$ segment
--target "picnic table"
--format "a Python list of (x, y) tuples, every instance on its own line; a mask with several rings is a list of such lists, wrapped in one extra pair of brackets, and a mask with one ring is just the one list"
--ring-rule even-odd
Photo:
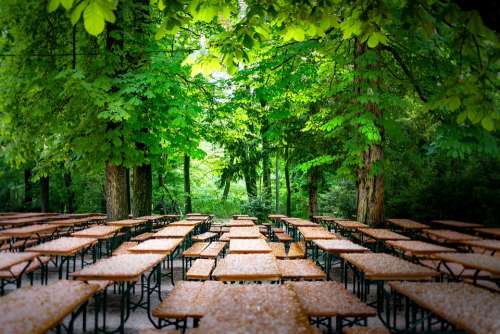
[(260, 229), (256, 226), (251, 226), (253, 227), (231, 227), (229, 231), (229, 236), (228, 234), (229, 239), (251, 239), (263, 237), (259, 230)]
[(158, 328), (167, 325), (174, 325), (179, 326), (181, 321), (184, 325), (190, 317), (198, 324), (199, 319), (206, 315), (215, 298), (224, 287), (221, 282), (213, 281), (196, 282), (192, 281), (180, 281), (170, 292), (166, 298), (152, 312), (153, 316), (159, 318)]
[(0, 227), (6, 228), (7, 227), (19, 227), (27, 225), (31, 225), (39, 223), (42, 223), (47, 221), (47, 217), (45, 216), (35, 216), (37, 217), (20, 218), (10, 219), (0, 218)]
[[(405, 305), (404, 314), (427, 314), (434, 324), (438, 322), (451, 324), (457, 329), (476, 334), (485, 334), (498, 333), (500, 329), (500, 318), (496, 315), (500, 314), (500, 294), (496, 293), (464, 283), (433, 283), (411, 282), (390, 282), (389, 285), (393, 293), (404, 297), (403, 305)], [(405, 317), (402, 330), (408, 331), (419, 326), (424, 327), (420, 329), (425, 331), (425, 325), (429, 326), (430, 321), (422, 321), (413, 317)], [(427, 328), (430, 333), (433, 328)], [(396, 325), (390, 328), (395, 329)]]
[(444, 244), (450, 244), (452, 245), (459, 244), (465, 241), (476, 240), (480, 239), (479, 237), (450, 230), (446, 230), (438, 229), (435, 230), (431, 229), (426, 229), (421, 232), (427, 236), (431, 239)]
[(212, 275), (216, 280), (225, 281), (277, 281), (281, 279), (281, 275), (274, 256), (271, 254), (230, 254), (218, 261), (218, 263)]
[(479, 228), (483, 227), (483, 225), (475, 223), (465, 222), (453, 220), (432, 220), (432, 224), (437, 225), (448, 228), (455, 229), (466, 229)]
[(500, 238), (500, 227), (484, 227), (482, 228), (475, 228), (474, 231), (478, 232), (481, 234), (487, 235), (491, 237)]
[[(161, 264), (167, 255), (163, 254), (122, 254), (103, 259), (78, 271), (71, 274), (75, 278), (82, 281), (111, 281), (119, 284), (120, 303), (120, 322), (118, 327), (114, 331), (125, 333), (125, 323), (131, 310), (142, 308), (146, 310), (149, 319), (154, 325), (156, 321), (151, 318), (150, 310), (151, 306), (151, 295), (156, 292), (161, 301)], [(132, 302), (130, 298), (130, 293), (132, 289), (139, 280), (141, 281), (141, 296), (137, 303)], [(106, 293), (103, 296), (103, 306), (105, 310), (107, 301)], [(103, 321), (104, 327), (106, 323), (106, 313), (103, 311)], [(152, 284), (153, 278), (156, 278), (153, 287)], [(99, 330), (105, 331), (106, 327)]]
[(353, 233), (358, 232), (356, 231), (360, 228), (368, 228), (369, 226), (360, 222), (349, 220), (335, 220), (334, 223), (334, 231), (339, 233), (343, 236), (350, 238), (352, 237)]
[(368, 248), (357, 244), (349, 240), (329, 239), (318, 239), (313, 241), (314, 246), (322, 251), (325, 258), (324, 261), (324, 268), (327, 275), (327, 280), (331, 279), (330, 278), (330, 273), (332, 265), (332, 256), (338, 257), (342, 253), (360, 253), (371, 252)]
[(463, 241), (462, 243), (470, 248), (470, 249), (475, 248), (480, 248), (491, 252), (490, 255), (495, 255), (496, 252), (500, 250), (500, 240), (492, 239), (482, 239), (480, 240), (473, 240)]
[(211, 243), (208, 242), (195, 242), (189, 249), (185, 250), (182, 254), (182, 269), (183, 279), (185, 279), (185, 275), (186, 271), (189, 267), (191, 264), (192, 260), (197, 258), (200, 257), (201, 252)]
[(407, 232), (411, 233), (416, 231), (420, 231), (424, 229), (428, 229), (429, 227), (428, 225), (408, 219), (402, 219), (390, 218), (392, 219), (387, 219), (386, 222), (390, 225), (396, 230), (402, 232)]
[(366, 245), (369, 244), (367, 241), (373, 240), (375, 243), (373, 248), (376, 252), (382, 249), (384, 242), (391, 240), (409, 240), (410, 238), (401, 234), (392, 231), (388, 229), (380, 228), (359, 228), (358, 230), (361, 234), (361, 243)]
[(326, 278), (326, 274), (322, 271), (320, 267), (315, 264), (312, 260), (306, 259), (288, 259), (284, 260), (277, 260), (277, 264), (283, 280), (293, 280), (322, 280)]
[(25, 248), (27, 242), (31, 239), (37, 239), (40, 241), (45, 238), (49, 238), (54, 236), (57, 232), (58, 228), (57, 226), (42, 224), (38, 224), (34, 225), (30, 225), (16, 228), (7, 229), (0, 231), (0, 236), (4, 236), (8, 237), (12, 240), (17, 239), (23, 239), (23, 244), (20, 246), (21, 250)]
[(308, 317), (301, 306), (294, 292), (284, 285), (232, 285), (224, 286), (224, 290), (213, 299), (209, 310), (199, 322), (198, 333), (267, 333), (271, 332), (285, 334), (305, 334), (314, 332), (308, 321)]
[[(32, 262), (34, 260), (38, 258), (39, 254), (31, 252), (0, 252), (0, 271), (10, 271), (16, 279), (16, 284), (17, 288), (21, 287), (22, 279), (23, 274), (28, 268)], [(12, 271), (13, 266), (23, 264), (23, 268), (21, 270), (19, 274), (15, 275)]]
[(86, 303), (99, 288), (99, 286), (76, 281), (60, 280), (49, 285), (25, 288), (19, 289), (3, 297), (0, 297), (0, 313), (1, 333), (20, 333), (41, 334), (45, 333), (61, 324), (68, 315), (72, 315), (69, 327), (72, 331), (74, 321), (82, 309), (86, 307)]
[(377, 299), (370, 304), (377, 305), (377, 311), (381, 316), (384, 299), (384, 284), (386, 281), (403, 280), (430, 280), (440, 275), (438, 272), (391, 255), (383, 253), (365, 253), (361, 254), (345, 253), (340, 256), (344, 262), (343, 266), (343, 281), (347, 289), (347, 276), (349, 268), (352, 268), (353, 278), (352, 287), (355, 294), (363, 301), (367, 301), (369, 286), (374, 282), (377, 286)]
[(174, 273), (173, 262), (175, 255), (176, 251), (182, 243), (183, 240), (179, 238), (161, 238), (159, 239), (150, 239), (138, 244), (137, 246), (131, 247), (128, 251), (129, 253), (142, 254), (160, 254), (166, 256), (167, 265), (167, 269), (170, 268), (170, 272), (168, 275), (164, 275), (161, 277), (169, 276), (171, 280), (172, 285), (175, 285), (174, 280)]
[(52, 256), (60, 258), (58, 266), (59, 279), (62, 279), (64, 266), (66, 263), (66, 277), (67, 279), (70, 271), (69, 263), (72, 258), (73, 261), (73, 272), (76, 267), (76, 255), (81, 254), (81, 266), (83, 267), (85, 263), (84, 260), (84, 256), (85, 252), (97, 243), (97, 239), (93, 238), (62, 237), (25, 249), (29, 252), (35, 252), (47, 256)]
[(122, 226), (116, 226), (100, 225), (96, 226), (90, 227), (86, 229), (71, 233), (71, 237), (90, 238), (94, 238), (98, 240), (96, 247), (97, 251), (97, 256), (99, 259), (102, 255), (102, 245), (104, 244), (106, 247), (106, 252), (109, 256), (114, 248), (113, 239), (117, 237), (118, 234), (122, 228)]
[(229, 222), (224, 224), (224, 226), (233, 227), (249, 227), (256, 226), (254, 222), (250, 220), (230, 220)]
[(216, 242), (212, 242), (205, 248), (200, 252), (200, 257), (203, 258), (210, 258), (217, 259), (217, 258), (221, 252), (224, 252), (224, 249), (226, 245), (226, 242), (218, 241)]
[(466, 269), (470, 269), (474, 270), (473, 281), (475, 285), (477, 282), (477, 278), (480, 272), (483, 271), (490, 273), (490, 279), (496, 282), (500, 282), (500, 258), (493, 256), (483, 254), (471, 253), (438, 253), (433, 255), (434, 258), (440, 261), (438, 268), (442, 265), (446, 268), (448, 274), (455, 279), (460, 278), (460, 272), (457, 276), (447, 264), (448, 262), (460, 264)]
[(335, 317), (336, 323), (336, 329), (339, 334), (343, 327), (347, 324), (351, 325), (365, 321), (367, 317), (371, 317), (376, 316), (376, 310), (362, 302), (340, 284), (332, 281), (316, 281), (314, 282), (286, 282), (285, 285), (295, 292), (302, 306), (307, 314), (311, 318), (316, 318), (318, 322), (326, 318), (327, 324), (328, 332), (332, 332), (331, 319)]
[(163, 228), (154, 234), (153, 233), (153, 238), (185, 238), (193, 231), (195, 227), (193, 226), (174, 226), (170, 225), (168, 226)]
[(230, 239), (229, 248), (229, 254), (242, 254), (271, 253), (272, 250), (265, 240), (258, 238), (260, 239)]

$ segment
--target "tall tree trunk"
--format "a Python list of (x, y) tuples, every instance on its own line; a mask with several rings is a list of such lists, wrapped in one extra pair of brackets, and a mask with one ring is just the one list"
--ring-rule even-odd
[(314, 167), (309, 170), (308, 179), (308, 211), (309, 219), (312, 220), (313, 218), (317, 213), (317, 199), (318, 183), (319, 171), (318, 167)]
[(152, 169), (151, 164), (142, 164), (142, 165), (134, 167), (133, 172), (133, 176), (131, 186), (133, 195), (132, 198), (132, 216), (137, 217), (151, 215), (152, 203)]
[(24, 203), (26, 208), (30, 208), (32, 204), (33, 196), (32, 190), (31, 175), (32, 177), (31, 169), (25, 169), (24, 172)]
[[(372, 226), (382, 225), (384, 218), (384, 208), (383, 204), (384, 198), (383, 150), (382, 146), (384, 130), (382, 126), (382, 119), (383, 113), (375, 103), (369, 102), (363, 105), (365, 111), (373, 115), (381, 136), (380, 142), (374, 142), (370, 143), (368, 149), (362, 155), (363, 165), (356, 170), (357, 182), (357, 220)], [(356, 70), (361, 73), (365, 70), (375, 71), (380, 69), (380, 49), (375, 50), (377, 58), (376, 63), (366, 66), (361, 65), (359, 60), (363, 54), (367, 52), (367, 47), (366, 43), (362, 43), (358, 40), (356, 43)], [(371, 91), (377, 93), (379, 89), (377, 79), (370, 79), (367, 86), (364, 77), (358, 76), (355, 80), (357, 87), (357, 92), (358, 96), (371, 94), (364, 87), (368, 86)]]
[(107, 215), (110, 220), (115, 220), (126, 219), (129, 213), (128, 209), (127, 188), (126, 168), (122, 166), (117, 166), (109, 162), (106, 167), (106, 199)]
[(222, 197), (222, 201), (224, 202), (227, 200), (230, 189), (230, 187), (232, 179), (232, 175), (233, 174), (229, 173), (225, 180), (224, 188)]
[(130, 176), (130, 170), (129, 168), (125, 168), (126, 188), (126, 194), (127, 208), (127, 212), (129, 216), (131, 212), (131, 194), (130, 183), (131, 185)]
[(75, 193), (72, 189), (72, 180), (71, 173), (69, 172), (65, 172), (64, 175), (64, 181), (67, 193), (66, 208), (69, 213), (73, 213), (75, 211), (74, 204)]
[(190, 156), (186, 154), (184, 156), (184, 185), (185, 207), (185, 212), (187, 213), (191, 213), (192, 211), (192, 201), (191, 197), (190, 180)]
[(265, 135), (268, 130), (269, 126), (267, 119), (264, 119), (262, 123), (261, 135), (262, 141), (262, 171), (263, 197), (265, 201), (266, 205), (271, 206), (272, 197), (271, 174), (270, 160), (269, 151), (270, 150), (269, 146), (269, 142)]
[(280, 205), (279, 198), (280, 198), (279, 193), (279, 161), (278, 156), (276, 156), (275, 163), (275, 212), (278, 213), (279, 213), (280, 209)]
[(256, 198), (257, 196), (257, 178), (256, 173), (255, 166), (248, 166), (246, 167), (244, 173), (244, 177), (246, 189), (248, 200), (252, 200)]
[(161, 171), (158, 174), (158, 184), (161, 191), (160, 204), (162, 209), (162, 213), (165, 214), (166, 214), (166, 205), (165, 198), (163, 194), (164, 180), (164, 176)]
[(291, 215), (291, 194), (292, 196), (291, 190), (290, 177), (289, 166), (288, 147), (285, 150), (285, 173), (286, 193), (286, 215), (290, 217)]
[(40, 194), (41, 212), (49, 212), (50, 208), (49, 193), (49, 176), (43, 176), (45, 177), (41, 177), (39, 181), (40, 185)]

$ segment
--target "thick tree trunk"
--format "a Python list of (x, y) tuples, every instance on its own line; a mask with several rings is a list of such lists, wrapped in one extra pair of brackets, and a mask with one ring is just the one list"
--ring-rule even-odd
[(192, 201), (191, 197), (190, 180), (190, 159), (189, 155), (185, 154), (184, 157), (184, 186), (185, 208), (185, 212), (187, 213), (191, 213), (192, 211)]
[(125, 168), (126, 188), (126, 196), (127, 206), (127, 210), (128, 216), (131, 212), (131, 198), (130, 179), (130, 170), (129, 168)]
[(163, 194), (164, 180), (164, 175), (160, 172), (158, 175), (158, 183), (159, 187), (161, 190), (160, 204), (162, 209), (162, 213), (165, 214), (166, 214), (166, 207), (165, 198)]
[(127, 188), (126, 168), (122, 166), (118, 166), (108, 163), (106, 167), (106, 201), (107, 215), (110, 220), (115, 220), (126, 219), (129, 213), (128, 209)]
[(248, 166), (244, 172), (244, 176), (247, 195), (248, 199), (251, 200), (255, 199), (257, 196), (257, 179), (256, 175), (255, 166)]
[(279, 161), (278, 156), (276, 156), (275, 163), (275, 212), (278, 213), (279, 213), (280, 209), (280, 205), (279, 200), (280, 199), (279, 192)]
[(308, 179), (308, 211), (309, 219), (312, 220), (313, 218), (317, 213), (317, 195), (318, 185), (319, 169), (316, 167), (314, 167), (309, 170)]
[(285, 173), (286, 193), (286, 215), (290, 217), (291, 215), (291, 197), (292, 193), (291, 191), (290, 176), (289, 167), (288, 152), (288, 148), (286, 148), (285, 155)]
[(270, 148), (269, 147), (269, 142), (265, 135), (269, 127), (267, 119), (264, 119), (261, 132), (262, 142), (262, 173), (263, 197), (265, 201), (266, 205), (271, 206), (272, 196), (271, 176), (271, 172), (269, 152)]
[(225, 202), (227, 199), (229, 194), (231, 182), (232, 180), (232, 174), (230, 174), (226, 177), (225, 181), (223, 193), (222, 197), (222, 201)]
[(41, 212), (49, 212), (50, 208), (49, 193), (49, 176), (43, 176), (45, 177), (41, 177), (39, 181), (40, 185), (40, 194)]
[(133, 172), (133, 176), (131, 185), (132, 191), (132, 214), (134, 217), (138, 217), (151, 215), (152, 203), (152, 171), (151, 164), (142, 164), (142, 165), (134, 167)]
[[(384, 185), (383, 162), (383, 138), (384, 130), (382, 126), (382, 119), (383, 113), (376, 104), (370, 102), (363, 105), (365, 111), (373, 115), (382, 139), (378, 142), (370, 142), (367, 150), (362, 155), (363, 165), (356, 170), (357, 180), (357, 220), (372, 226), (377, 226), (382, 224), (384, 220)], [(357, 95), (366, 95), (370, 94), (366, 88), (366, 79), (360, 76), (355, 79), (357, 86)], [(358, 60), (367, 51), (367, 47), (366, 43), (362, 43), (358, 40), (356, 44), (356, 48), (355, 52)], [(368, 65), (368, 70), (374, 71), (380, 68), (380, 49), (376, 49), (377, 60), (374, 64)], [(379, 89), (377, 79), (368, 80), (368, 86), (371, 91), (377, 93)], [(356, 70), (361, 73), (365, 70), (367, 66), (356, 63)]]
[(24, 203), (27, 208), (31, 207), (33, 199), (32, 187), (31, 178), (32, 174), (30, 169), (25, 169), (24, 172)]
[(75, 194), (72, 189), (72, 178), (70, 173), (65, 171), (64, 176), (64, 181), (67, 192), (66, 206), (66, 210), (70, 213), (74, 213), (75, 210), (74, 205)]

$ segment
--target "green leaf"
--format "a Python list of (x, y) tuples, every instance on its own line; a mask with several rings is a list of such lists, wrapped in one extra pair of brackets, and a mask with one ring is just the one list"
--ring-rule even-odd
[(83, 11), (88, 4), (88, 0), (84, 0), (76, 6), (76, 7), (71, 13), (71, 23), (74, 25), (78, 22), (80, 18)]
[(84, 19), (84, 25), (86, 30), (92, 35), (96, 36), (103, 32), (105, 26), (105, 22), (104, 15), (101, 10), (101, 8), (95, 0), (89, 4), (85, 9), (83, 17)]
[(50, 0), (48, 6), (48, 12), (52, 12), (56, 10), (59, 6), (60, 2), (60, 0)]
[(449, 98), (447, 102), (447, 104), (448, 108), (452, 111), (456, 110), (460, 107), (461, 103), (461, 101), (459, 97), (458, 96), (454, 96), (450, 98)]
[(490, 116), (486, 116), (481, 120), (481, 124), (483, 127), (484, 128), (489, 131), (493, 131), (495, 127), (492, 119)]
[(74, 0), (60, 0), (60, 2), (65, 9), (68, 10), (73, 6)]
[(294, 25), (289, 27), (288, 27), (283, 38), (285, 42), (290, 40), (303, 41), (305, 37), (305, 33), (304, 29), (298, 26)]

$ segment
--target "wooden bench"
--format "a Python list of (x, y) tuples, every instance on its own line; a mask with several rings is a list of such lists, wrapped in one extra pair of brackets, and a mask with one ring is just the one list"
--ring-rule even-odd
[(135, 241), (140, 242), (145, 241), (151, 239), (154, 233), (150, 232), (145, 232), (147, 233), (143, 233), (132, 238), (131, 237), (131, 241)]
[(208, 245), (200, 254), (200, 258), (216, 259), (224, 249), (226, 245), (226, 243), (225, 242), (217, 241), (218, 242), (213, 242)]
[(33, 273), (38, 269), (42, 268), (40, 279), (42, 283), (47, 279), (45, 275), (49, 275), (47, 274), (44, 269), (49, 262), (51, 257), (46, 256), (42, 256), (33, 260), (28, 266), (28, 262), (22, 262), (11, 267), (7, 270), (0, 270), (0, 294), (3, 296), (4, 288), (7, 284), (11, 283), (15, 284), (20, 277), (20, 276), (25, 274), (29, 277), (31, 286), (33, 283)]
[(119, 247), (115, 249), (112, 253), (113, 256), (124, 254), (128, 254), (129, 253), (128, 251), (129, 249), (138, 245), (138, 242), (123, 242)]
[(293, 238), (289, 235), (285, 233), (276, 233), (274, 234), (276, 238), (279, 242), (285, 242), (285, 243), (293, 241)]
[(290, 243), (290, 247), (287, 255), (288, 259), (295, 259), (304, 258), (305, 256), (305, 245), (301, 242)]
[(279, 242), (269, 242), (268, 244), (272, 250), (273, 255), (278, 259), (282, 259), (286, 258), (286, 253), (284, 244)]
[(195, 242), (189, 249), (185, 250), (182, 254), (182, 272), (184, 280), (186, 271), (190, 266), (192, 260), (197, 258), (200, 257), (200, 253), (210, 244), (207, 242)]
[(202, 241), (210, 241), (216, 237), (217, 235), (216, 233), (210, 232), (204, 232), (206, 233), (199, 234), (192, 237), (193, 242)]
[(189, 270), (186, 275), (188, 280), (206, 280), (210, 279), (210, 276), (215, 266), (215, 260), (213, 259), (197, 259), (193, 264)]

